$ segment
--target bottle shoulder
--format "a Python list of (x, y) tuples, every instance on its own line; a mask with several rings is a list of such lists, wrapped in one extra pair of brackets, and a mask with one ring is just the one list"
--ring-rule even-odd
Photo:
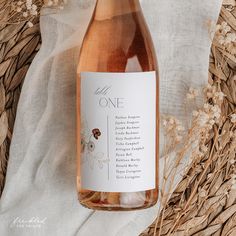
[(155, 51), (149, 31), (141, 14), (134, 13), (114, 17), (114, 18), (108, 20), (98, 21), (95, 20), (91, 22), (83, 42), (80, 55), (79, 66), (81, 70), (97, 68), (95, 70), (118, 72), (144, 71), (157, 70), (157, 65)]

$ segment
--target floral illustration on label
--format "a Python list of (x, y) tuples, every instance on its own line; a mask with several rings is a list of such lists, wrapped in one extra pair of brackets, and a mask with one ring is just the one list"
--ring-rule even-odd
[(86, 127), (85, 129), (85, 126), (83, 122), (82, 123), (81, 142), (81, 154), (82, 164), (86, 163), (87, 161), (91, 169), (94, 169), (94, 165), (98, 165), (100, 169), (102, 169), (105, 163), (106, 165), (109, 161), (109, 158), (106, 158), (104, 153), (102, 152), (96, 152), (96, 142), (100, 141), (99, 140), (99, 138), (102, 134), (101, 131), (97, 128), (92, 129), (92, 131), (88, 131), (90, 130)]

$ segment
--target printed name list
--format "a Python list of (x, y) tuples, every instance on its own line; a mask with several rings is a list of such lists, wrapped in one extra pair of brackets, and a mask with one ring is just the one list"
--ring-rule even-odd
[(138, 179), (142, 177), (141, 159), (139, 154), (143, 152), (144, 148), (141, 132), (141, 116), (133, 116), (115, 116), (114, 123), (115, 131), (114, 135), (115, 139), (115, 148), (116, 170), (116, 180), (129, 179)]

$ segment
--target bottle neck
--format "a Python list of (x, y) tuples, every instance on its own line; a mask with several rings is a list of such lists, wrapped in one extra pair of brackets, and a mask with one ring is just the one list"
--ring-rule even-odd
[(127, 14), (134, 12), (140, 11), (141, 9), (140, 3), (139, 0), (97, 0), (95, 10), (94, 16), (95, 20), (101, 20), (110, 19), (116, 16)]

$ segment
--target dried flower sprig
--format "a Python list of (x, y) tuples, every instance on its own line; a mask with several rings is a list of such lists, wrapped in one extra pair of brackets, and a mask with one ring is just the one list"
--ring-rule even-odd
[(236, 114), (233, 114), (229, 117), (231, 117), (231, 121), (232, 123), (236, 123)]
[(193, 88), (189, 88), (189, 90), (186, 97), (187, 97), (188, 100), (192, 100), (196, 98), (199, 94), (199, 91), (198, 90)]
[(234, 55), (236, 54), (236, 48), (235, 50), (236, 42), (236, 33), (226, 21), (222, 21), (221, 24), (214, 25), (216, 24), (214, 22), (210, 22), (210, 33), (213, 40), (214, 37), (214, 43), (218, 44), (225, 50), (230, 53)]
[(64, 7), (68, 2), (68, 0), (44, 0), (44, 6), (47, 7), (60, 9), (64, 9)]
[[(219, 90), (221, 89), (213, 85), (208, 84), (203, 90), (201, 95), (205, 97), (207, 102), (202, 107), (192, 111), (192, 121), (189, 129), (185, 129), (180, 122), (174, 116), (168, 116), (163, 119), (163, 126), (167, 140), (168, 140), (164, 155), (165, 161), (160, 198), (162, 206), (162, 212), (159, 219), (156, 223), (155, 231), (161, 233), (163, 226), (163, 221), (166, 207), (174, 185), (174, 179), (179, 166), (184, 160), (187, 154), (190, 158), (185, 170), (185, 175), (194, 168), (199, 165), (199, 161), (209, 153), (209, 149), (214, 150), (214, 148), (217, 143), (218, 138), (216, 137), (212, 148), (208, 143), (213, 129), (217, 129), (219, 135), (220, 125), (222, 123), (221, 106), (226, 97), (224, 93)], [(184, 212), (188, 211), (188, 206), (197, 192), (201, 198), (203, 198), (208, 195), (205, 189), (199, 189), (197, 184), (192, 190), (192, 192), (188, 202), (185, 206)], [(195, 99), (200, 95), (199, 91), (193, 88), (190, 88), (186, 96), (189, 101)], [(216, 158), (212, 150), (199, 180), (199, 183), (207, 171), (213, 158)], [(171, 230), (171, 232), (175, 229), (179, 221), (183, 215), (177, 217), (174, 225)], [(173, 162), (173, 157), (169, 154), (174, 151), (175, 152), (174, 163)], [(181, 133), (181, 144), (180, 146), (179, 132), (185, 132), (186, 133)], [(234, 118), (233, 114), (231, 118)]]
[(165, 135), (169, 136), (171, 139), (171, 141), (174, 141), (174, 145), (175, 144), (179, 143), (182, 139), (182, 136), (183, 132), (185, 129), (180, 121), (176, 118), (172, 116), (163, 116), (163, 125), (165, 133)]
[(216, 37), (218, 41), (220, 44), (225, 46), (229, 44), (234, 43), (236, 42), (236, 34), (231, 32), (231, 27), (227, 24), (228, 23), (224, 21), (219, 25), (217, 25)]
[(35, 18), (41, 14), (41, 9), (46, 7), (47, 8), (52, 8), (58, 10), (62, 10), (67, 2), (67, 0), (12, 0), (14, 1), (9, 1), (4, 8), (5, 9), (6, 9), (10, 8), (9, 15), (5, 17), (5, 21), (0, 23), (11, 24), (17, 24), (21, 22), (26, 22), (29, 27), (33, 27), (33, 23)]

